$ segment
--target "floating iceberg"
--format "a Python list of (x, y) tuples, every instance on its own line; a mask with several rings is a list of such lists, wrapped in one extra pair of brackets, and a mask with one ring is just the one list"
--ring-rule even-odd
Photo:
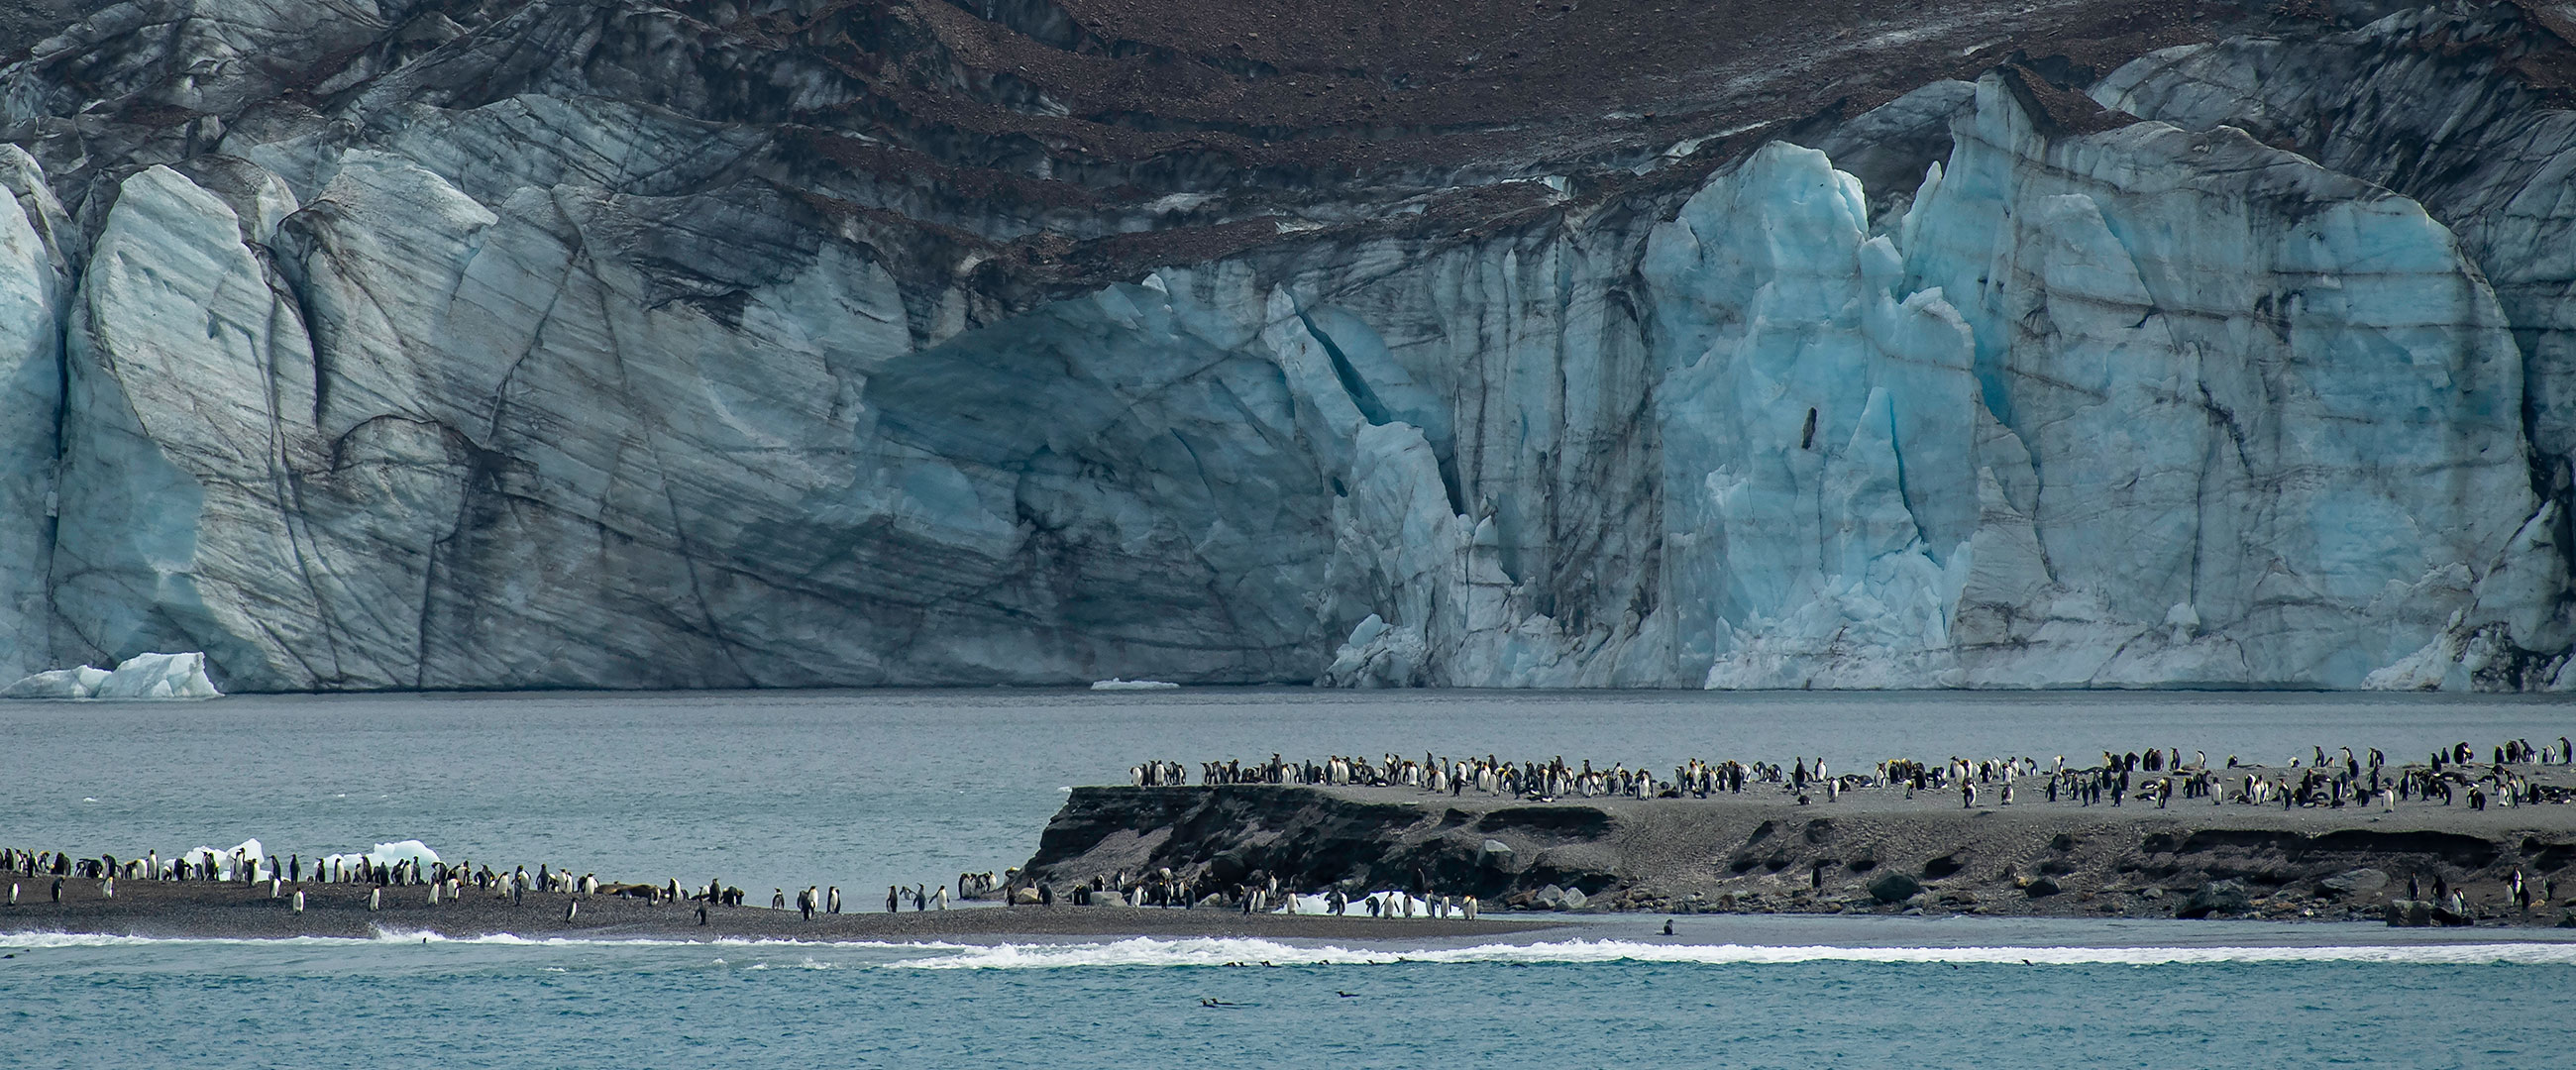
[(1153, 690), (1176, 689), (1181, 685), (1171, 682), (1148, 680), (1130, 680), (1114, 678), (1092, 682), (1091, 690), (1102, 691)]
[(204, 699), (222, 695), (206, 674), (203, 653), (192, 652), (178, 654), (146, 653), (124, 660), (113, 672), (86, 666), (35, 673), (0, 689), (0, 698), (110, 699)]

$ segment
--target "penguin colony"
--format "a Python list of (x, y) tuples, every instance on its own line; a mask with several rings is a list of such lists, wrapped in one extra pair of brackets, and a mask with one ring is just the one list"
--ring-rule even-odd
[[(745, 891), (712, 878), (706, 885), (683, 888), (675, 879), (662, 884), (604, 883), (594, 874), (575, 875), (543, 864), (531, 875), (523, 865), (505, 871), (466, 863), (400, 861), (377, 863), (325, 858), (312, 861), (309, 875), (313, 883), (365, 887), (365, 910), (382, 911), (388, 890), (418, 888), (427, 906), (458, 902), (473, 894), (519, 904), (529, 890), (583, 896), (620, 896), (656, 904), (685, 902), (731, 907), (746, 905)], [(63, 851), (0, 847), (0, 880), (10, 876), (51, 878), (51, 902), (60, 903), (65, 880), (95, 881), (102, 898), (114, 898), (115, 881), (218, 882), (253, 887), (267, 883), (269, 898), (287, 901), (296, 913), (304, 912), (308, 866), (300, 855), (251, 857), (238, 850), (226, 854), (208, 851), (163, 860), (156, 852), (121, 860), (113, 854), (79, 858)], [(953, 900), (949, 886), (918, 885), (907, 889), (889, 888), (887, 909), (948, 910)], [(794, 908), (807, 918), (844, 912), (841, 888), (811, 886), (794, 895)], [(991, 896), (1018, 871), (958, 874), (956, 899)], [(774, 909), (790, 909), (788, 892), (775, 888), (769, 906)], [(12, 881), (7, 906), (19, 905), (20, 884)], [(575, 921), (580, 915), (577, 899), (566, 908), (565, 922)], [(699, 924), (706, 924), (704, 905), (698, 911)]]
[[(1797, 804), (1832, 803), (1851, 791), (1955, 791), (1964, 807), (2047, 803), (2082, 806), (2169, 805), (2177, 799), (2239, 805), (2388, 812), (2407, 805), (2464, 805), (2472, 810), (2576, 801), (2576, 788), (2536, 782), (2533, 766), (2576, 766), (2576, 743), (2562, 737), (2537, 746), (2518, 738), (2480, 752), (2464, 741), (2393, 769), (2380, 749), (2316, 748), (2279, 766), (2252, 766), (2231, 755), (2218, 765), (2197, 751), (2187, 761), (2177, 747), (2102, 754), (2096, 763), (2076, 767), (2060, 756), (2045, 765), (2027, 756), (1931, 762), (1901, 758), (1876, 762), (1867, 772), (1830, 773), (1824, 759), (1796, 758), (1786, 767), (1774, 762), (1688, 759), (1664, 778), (1643, 767), (1475, 757), (1330, 756), (1322, 761), (1208, 761), (1198, 763), (1196, 785), (1285, 785), (1399, 788), (1456, 796), (1468, 792), (1538, 801), (1566, 798), (1700, 798), (1762, 790), (1794, 795)], [(316, 859), (309, 875), (317, 883), (369, 886), (368, 910), (381, 910), (388, 889), (419, 888), (430, 907), (476, 895), (517, 902), (529, 891), (639, 898), (654, 903), (697, 902), (702, 925), (706, 905), (742, 907), (745, 891), (712, 878), (704, 885), (609, 883), (546, 866), (502, 870), (465, 863)], [(100, 896), (113, 898), (116, 880), (269, 884), (269, 896), (303, 908), (307, 868), (301, 856), (251, 858), (208, 851), (181, 857), (77, 857), (62, 851), (0, 847), (0, 875), (51, 879), (47, 894), (60, 903), (65, 880), (95, 881)], [(1204, 877), (1165, 871), (1096, 878), (1066, 891), (1070, 903), (1181, 907), (1221, 904), (1255, 913), (1285, 905), (1274, 877), (1268, 886), (1215, 887)], [(1054, 905), (1057, 889), (1020, 885), (1017, 870), (959, 874), (954, 885), (888, 886), (884, 910), (945, 911), (955, 899), (999, 897), (1016, 904)], [(1480, 911), (1474, 897), (1373, 895), (1357, 898), (1328, 889), (1327, 914), (1475, 919)], [(811, 886), (797, 893), (775, 888), (769, 906), (806, 916), (843, 912), (841, 889)], [(1155, 759), (1128, 768), (1129, 784), (1144, 788), (1189, 786), (1191, 770), (1180, 762)], [(10, 882), (8, 906), (22, 902), (20, 882)]]
[[(2278, 766), (2253, 766), (2232, 755), (2217, 767), (2201, 751), (2186, 760), (2177, 747), (2103, 754), (2091, 765), (2070, 765), (2062, 754), (2046, 765), (2031, 757), (1950, 758), (1944, 763), (1902, 758), (1879, 761), (1868, 771), (1830, 774), (1823, 759), (1794, 758), (1792, 764), (1690, 758), (1663, 779), (1646, 766), (1569, 764), (1561, 757), (1515, 763), (1495, 757), (1384, 756), (1376, 764), (1363, 757), (1334, 755), (1322, 761), (1207, 761), (1198, 763), (1197, 785), (1312, 785), (1403, 788), (1456, 796), (1467, 792), (1540, 801), (1568, 798), (1700, 798), (1769, 788), (1794, 794), (1799, 805), (1834, 801), (1847, 791), (1871, 790), (1956, 791), (1965, 807), (2033, 801), (2033, 796), (2080, 805), (2151, 804), (2162, 809), (2176, 798), (2224, 804), (2322, 808), (2371, 807), (2386, 813), (2401, 803), (2467, 804), (2472, 810), (2576, 801), (2576, 788), (2535, 782), (2530, 766), (2576, 766), (2576, 745), (2564, 737), (2540, 747), (2516, 738), (2481, 752), (2464, 742), (2428, 754), (2424, 761), (2391, 768), (2382, 750), (2342, 748), (2332, 755), (2321, 745)], [(1128, 767), (1131, 787), (1190, 786), (1189, 768), (1177, 761), (1151, 760)]]
[[(1514, 763), (1496, 757), (1331, 756), (1319, 761), (1205, 761), (1197, 764), (1195, 786), (1286, 785), (1381, 789), (1454, 797), (1468, 794), (1539, 804), (1569, 799), (1698, 799), (1754, 793), (1803, 806), (1832, 804), (1855, 792), (1947, 793), (1968, 810), (2039, 805), (2170, 808), (2176, 801), (2341, 813), (2360, 820), (2408, 806), (2461, 806), (2472, 811), (2576, 802), (2566, 766), (2576, 765), (2576, 743), (2564, 737), (2538, 745), (2516, 738), (2481, 751), (2464, 741), (2426, 754), (2420, 761), (2394, 766), (2381, 749), (2316, 746), (2275, 766), (2163, 747), (2104, 753), (2090, 763), (2017, 757), (1882, 760), (1861, 771), (1831, 771), (1824, 760), (1796, 757), (1788, 766), (1762, 761), (1688, 759), (1664, 777), (1644, 765), (1569, 763), (1562, 756)], [(1130, 905), (1190, 905), (1207, 878), (1193, 868), (1094, 879), (1072, 893)], [(1156, 759), (1128, 767), (1129, 785), (1146, 789), (1193, 786), (1188, 765)], [(2517, 868), (2506, 882), (2507, 896), (2525, 912), (2556, 899), (2555, 880), (2534, 881)], [(2469, 917), (2458, 890), (2443, 886), (2427, 901), (2411, 886), (2406, 902), (2429, 904), (2437, 924), (2448, 914)], [(1231, 889), (1248, 903), (1277, 898), (1278, 877), (1267, 886)], [(1342, 913), (1347, 901), (1328, 889), (1331, 913)], [(2554, 783), (2542, 782), (2543, 767), (2560, 767)]]

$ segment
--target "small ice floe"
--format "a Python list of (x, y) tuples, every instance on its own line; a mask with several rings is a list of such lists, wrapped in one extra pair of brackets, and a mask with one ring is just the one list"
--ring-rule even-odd
[(147, 653), (123, 660), (114, 671), (85, 666), (35, 673), (0, 689), (0, 698), (96, 699), (202, 699), (220, 697), (220, 692), (206, 674), (203, 652), (175, 654)]
[(1093, 682), (1090, 686), (1093, 691), (1120, 691), (1176, 689), (1181, 685), (1171, 682), (1148, 680), (1130, 680), (1118, 678), (1113, 678)]

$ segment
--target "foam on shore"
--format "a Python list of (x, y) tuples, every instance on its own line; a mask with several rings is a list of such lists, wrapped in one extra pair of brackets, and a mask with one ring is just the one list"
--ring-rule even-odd
[(1172, 967), (1374, 965), (1440, 963), (1559, 964), (1640, 963), (1720, 965), (1775, 965), (1817, 962), (1856, 962), (2056, 966), (2350, 963), (2417, 965), (2576, 965), (2576, 943), (2513, 943), (2291, 946), (2139, 946), (2135, 947), (1989, 946), (1962, 947), (1702, 944), (1670, 944), (1615, 940), (1500, 943), (1448, 949), (1382, 950), (1298, 946), (1262, 939), (1129, 939), (1098, 943), (1068, 944), (1008, 944), (968, 947), (946, 956), (918, 958), (887, 964), (890, 969), (1033, 969), (1093, 967)]
[(982, 944), (725, 937), (710, 939), (526, 936), (503, 932), (457, 936), (387, 926), (366, 937), (202, 938), (37, 932), (0, 933), (0, 948), (19, 950), (172, 946), (333, 947), (428, 945), (547, 948), (793, 948), (805, 952), (843, 951), (905, 956), (868, 965), (886, 969), (953, 970), (1367, 966), (1438, 964), (1581, 965), (1633, 964), (1755, 966), (1837, 962), (2014, 966), (2100, 966), (2366, 964), (2437, 966), (2576, 966), (2576, 941), (2200, 946), (2155, 945), (2053, 946), (2029, 945), (1879, 946), (1662, 943), (1615, 939), (1497, 942), (1446, 948), (1379, 948), (1294, 944), (1259, 938), (1128, 938), (1115, 940)]

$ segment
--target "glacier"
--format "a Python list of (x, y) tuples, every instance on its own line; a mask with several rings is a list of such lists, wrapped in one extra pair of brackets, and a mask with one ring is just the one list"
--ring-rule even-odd
[(0, 70), (0, 391), (0, 670), (196, 650), (224, 690), (1314, 682), (1335, 686), (1835, 688), (2264, 687), (2574, 689), (2569, 470), (2576, 448), (2576, 121), (2516, 74), (2552, 31), (2505, 9), (2399, 11), (2362, 25), (2167, 47), (2062, 86), (2026, 65), (1934, 81), (1847, 118), (1742, 126), (1611, 167), (1460, 171), (1237, 209), (1245, 191), (1123, 171), (1060, 194), (1101, 160), (1009, 139), (980, 187), (866, 162), (935, 141), (908, 128), (819, 135), (810, 122), (869, 98), (846, 70), (778, 57), (756, 83), (649, 6), (538, 2), (486, 23), (428, 4), (110, 4)]

